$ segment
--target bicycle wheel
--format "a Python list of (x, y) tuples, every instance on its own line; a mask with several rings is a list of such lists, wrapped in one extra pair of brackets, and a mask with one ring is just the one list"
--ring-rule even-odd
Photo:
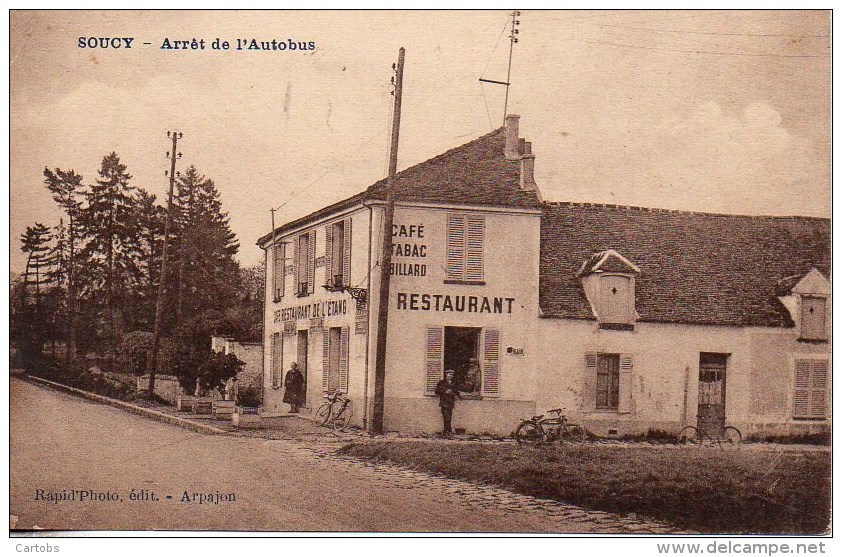
[(343, 431), (348, 425), (353, 415), (353, 410), (350, 400), (344, 406), (340, 406), (337, 411), (332, 420), (334, 429), (337, 431)]
[(740, 431), (736, 428), (732, 426), (728, 426), (724, 428), (724, 429), (722, 438), (720, 444), (725, 446), (732, 447), (736, 447), (740, 445), (742, 440), (742, 436)]
[(686, 445), (701, 446), (703, 440), (703, 436), (695, 426), (686, 426), (678, 433), (677, 442), (680, 445)]
[(540, 424), (530, 421), (524, 421), (517, 428), (514, 435), (518, 445), (531, 445), (533, 446), (538, 444), (544, 439), (544, 432)]
[(571, 425), (563, 428), (561, 438), (562, 442), (567, 442), (579, 444), (584, 443), (587, 439), (587, 434), (584, 428), (578, 425)]
[(313, 420), (315, 424), (320, 426), (325, 424), (330, 419), (331, 413), (331, 402), (325, 402), (316, 411), (313, 416)]

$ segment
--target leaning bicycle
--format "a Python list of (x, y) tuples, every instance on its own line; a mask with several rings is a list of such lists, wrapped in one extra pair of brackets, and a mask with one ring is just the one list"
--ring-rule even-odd
[(314, 414), (313, 419), (315, 424), (321, 426), (332, 426), (335, 430), (340, 431), (344, 430), (350, 422), (353, 415), (353, 407), (350, 399), (337, 389), (333, 394), (328, 392), (324, 393), (325, 402), (321, 404)]
[(559, 408), (546, 411), (551, 416), (539, 415), (525, 420), (518, 426), (513, 435), (519, 445), (534, 446), (543, 443), (550, 443), (557, 440), (561, 442), (582, 443), (587, 440), (587, 431), (580, 425), (570, 423), (566, 416), (562, 414), (563, 410)]

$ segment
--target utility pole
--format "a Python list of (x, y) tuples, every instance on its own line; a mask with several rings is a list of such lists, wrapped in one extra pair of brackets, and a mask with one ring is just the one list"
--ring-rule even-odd
[(167, 137), (172, 139), (172, 151), (168, 153), (171, 164), (169, 172), (169, 188), (167, 206), (167, 213), (165, 225), (160, 281), (158, 290), (152, 346), (150, 350), (147, 365), (147, 372), (149, 376), (148, 395), (149, 400), (154, 399), (155, 378), (157, 366), (157, 360), (162, 326), (167, 272), (169, 237), (172, 221), (172, 210), (176, 162), (176, 158), (181, 158), (182, 154), (177, 151), (177, 141), (183, 136), (182, 132), (167, 132)]
[(505, 81), (493, 80), (480, 77), (479, 81), (483, 83), (487, 83), (500, 85), (504, 85), (506, 88), (503, 115), (503, 124), (504, 126), (507, 114), (508, 99), (511, 82), (511, 73), (513, 53), (514, 44), (519, 42), (517, 35), (520, 33), (518, 27), (521, 21), (517, 19), (522, 14), (517, 10), (513, 10), (511, 16), (511, 32), (509, 36), (510, 40), (510, 47), (508, 61), (507, 77)]
[(372, 431), (376, 434), (384, 434), (384, 410), (387, 338), (392, 248), (392, 232), (394, 216), (394, 198), (393, 194), (394, 180), (396, 173), (401, 111), (402, 89), (405, 49), (401, 46), (396, 69), (394, 97), (394, 109), (388, 177), (386, 191), (386, 206), (383, 224), (383, 241), (381, 259), (377, 339), (374, 384), (374, 395), (372, 419)]

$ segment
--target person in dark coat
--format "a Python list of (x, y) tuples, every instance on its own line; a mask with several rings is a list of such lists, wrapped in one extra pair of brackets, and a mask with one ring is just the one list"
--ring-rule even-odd
[(292, 362), (290, 370), (286, 373), (284, 382), (285, 390), (283, 402), (290, 404), (290, 413), (297, 413), (299, 406), (303, 406), (305, 401), (305, 384), (304, 377), (298, 367), (296, 362)]
[(445, 378), (439, 381), (436, 387), (435, 392), (440, 398), (439, 404), (443, 419), (443, 435), (448, 436), (452, 436), (452, 418), (455, 402), (457, 398), (461, 400), (461, 396), (454, 380), (455, 371), (448, 369), (445, 373)]

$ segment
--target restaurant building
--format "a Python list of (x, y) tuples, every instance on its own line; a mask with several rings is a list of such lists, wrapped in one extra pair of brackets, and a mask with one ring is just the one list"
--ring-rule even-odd
[[(803, 217), (742, 217), (604, 205), (543, 202), (533, 174), (535, 158), (530, 144), (519, 137), (517, 116), (508, 116), (505, 127), (400, 172), (392, 186), (395, 200), (385, 391), (385, 429), (433, 433), (442, 427), (434, 388), (446, 369), (453, 369), (462, 394), (454, 416), (454, 426), (475, 433), (508, 434), (522, 418), (559, 406), (597, 435), (621, 435), (655, 430), (676, 431), (688, 423), (714, 429), (725, 423), (763, 434), (818, 431), (829, 427), (830, 221)], [(283, 374), (295, 360), (306, 376), (306, 411), (317, 407), (324, 392), (339, 389), (353, 399), (356, 425), (369, 427), (373, 400), (380, 255), (386, 195), (384, 179), (361, 193), (276, 228), (257, 242), (266, 251), (267, 275), (264, 351), (264, 405), (267, 410), (283, 410)]]

